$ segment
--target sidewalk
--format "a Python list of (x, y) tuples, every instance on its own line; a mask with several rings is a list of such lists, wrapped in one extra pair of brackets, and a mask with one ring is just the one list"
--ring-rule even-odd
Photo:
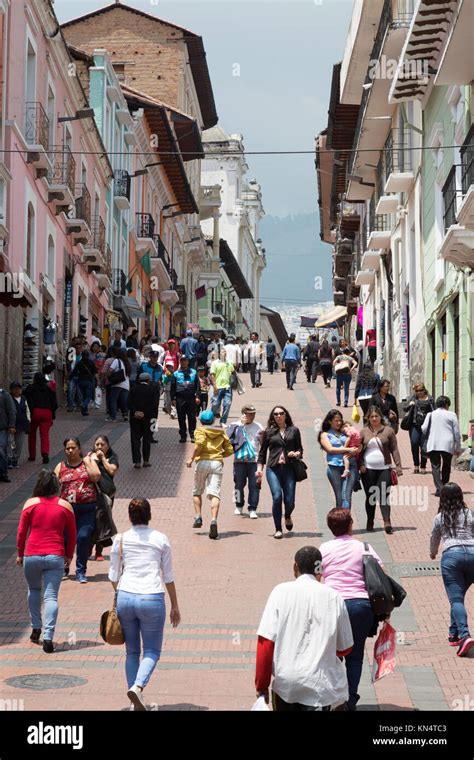
[[(292, 578), (293, 555), (301, 546), (329, 539), (324, 517), (334, 503), (325, 474), (325, 463), (313, 428), (334, 403), (335, 389), (325, 390), (320, 379), (310, 386), (300, 371), (294, 393), (287, 390), (283, 373), (263, 374), (263, 386), (234, 399), (230, 420), (238, 418), (242, 403), (253, 402), (257, 408), (257, 419), (264, 425), (274, 404), (286, 405), (302, 432), (310, 478), (297, 486), (297, 505), (294, 515), (294, 532), (277, 541), (272, 539), (271, 498), (264, 480), (258, 520), (232, 514), (232, 462), (226, 459), (218, 541), (208, 540), (210, 509), (205, 510), (203, 529), (193, 531), (192, 471), (184, 465), (192, 445), (178, 443), (177, 423), (160, 412), (158, 444), (152, 447), (152, 469), (135, 471), (132, 467), (128, 424), (104, 422), (104, 414), (95, 410), (88, 419), (61, 411), (52, 431), (51, 467), (62, 458), (62, 442), (66, 435), (79, 435), (85, 452), (91, 449), (93, 437), (100, 432), (108, 434), (120, 461), (114, 513), (119, 531), (128, 529), (127, 504), (134, 495), (151, 499), (153, 526), (167, 534), (172, 544), (175, 576), (183, 622), (175, 631), (167, 624), (162, 658), (146, 691), (146, 701), (156, 709), (209, 710), (248, 710), (254, 700), (254, 663), (257, 626), (268, 595), (275, 584)], [(30, 628), (23, 571), (15, 566), (15, 537), (21, 506), (30, 495), (40, 464), (27, 462), (11, 474), (12, 484), (0, 484), (0, 563), (2, 567), (2, 592), (0, 600), (0, 660), (2, 668), (0, 700), (23, 700), (24, 710), (122, 710), (128, 707), (124, 669), (124, 648), (105, 646), (98, 634), (99, 617), (112, 602), (112, 588), (107, 578), (108, 562), (89, 564), (87, 586), (68, 579), (62, 582), (55, 654), (49, 656), (29, 641)], [(407, 433), (401, 431), (398, 437), (404, 469), (398, 506), (392, 506), (393, 535), (387, 537), (377, 514), (376, 531), (366, 536), (363, 491), (355, 494), (353, 507), (355, 535), (369, 541), (382, 557), (390, 573), (400, 578), (409, 595), (391, 620), (399, 635), (396, 672), (373, 686), (370, 681), (373, 640), (369, 640), (360, 691), (360, 709), (453, 709), (467, 703), (474, 687), (473, 660), (455, 658), (455, 650), (447, 646), (448, 604), (437, 563), (429, 560), (429, 538), (432, 520), (438, 508), (431, 476), (414, 476)], [(453, 472), (453, 479), (465, 489), (468, 506), (473, 507), (473, 483), (468, 473)], [(468, 597), (471, 620), (474, 612), (474, 594)], [(10, 679), (36, 675), (13, 686)]]

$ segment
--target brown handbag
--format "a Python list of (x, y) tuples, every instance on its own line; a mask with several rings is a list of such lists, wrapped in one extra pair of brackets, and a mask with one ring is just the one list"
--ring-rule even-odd
[[(114, 599), (112, 609), (104, 612), (101, 617), (100, 622), (100, 635), (105, 642), (110, 645), (120, 645), (124, 644), (125, 640), (121, 624), (117, 614), (117, 597), (118, 591), (115, 589)], [(123, 564), (122, 560), (123, 556), (123, 533), (120, 540), (120, 549), (119, 560), (121, 567), (120, 577), (123, 571)]]

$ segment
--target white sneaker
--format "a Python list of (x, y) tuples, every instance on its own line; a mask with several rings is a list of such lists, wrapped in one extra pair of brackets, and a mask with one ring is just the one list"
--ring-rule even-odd
[(282, 532), (280, 531), (276, 531), (273, 537), (276, 539), (282, 539)]
[(242, 515), (243, 513), (243, 508), (239, 508), (237, 506), (234, 510), (234, 515)]
[(145, 703), (143, 699), (142, 691), (136, 684), (128, 690), (127, 695), (134, 707), (136, 711), (146, 711), (147, 709)]
[(250, 519), (257, 519), (258, 517), (258, 515), (256, 511), (255, 510), (251, 510), (249, 514)]

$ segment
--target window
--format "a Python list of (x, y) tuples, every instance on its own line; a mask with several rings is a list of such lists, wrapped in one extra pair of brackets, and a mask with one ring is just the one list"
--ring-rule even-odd
[(54, 284), (55, 257), (55, 247), (53, 238), (50, 234), (48, 237), (47, 264), (47, 275), (52, 284)]
[(25, 99), (28, 104), (36, 101), (36, 53), (30, 41), (28, 40), (26, 70), (26, 97)]
[(33, 205), (29, 202), (27, 212), (27, 223), (26, 246), (26, 255), (25, 270), (28, 277), (33, 278), (33, 264), (35, 248), (35, 213)]
[(54, 94), (51, 88), (52, 87), (48, 87), (47, 110), (47, 114), (49, 122), (49, 129), (48, 136), (49, 146), (55, 145), (55, 101)]

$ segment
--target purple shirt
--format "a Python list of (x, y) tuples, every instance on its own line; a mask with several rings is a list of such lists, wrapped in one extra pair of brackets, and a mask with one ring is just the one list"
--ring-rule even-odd
[[(368, 596), (365, 585), (362, 556), (365, 552), (364, 543), (347, 534), (323, 543), (319, 548), (322, 556), (322, 573), (325, 583), (340, 594), (345, 599), (353, 599), (357, 598), (368, 599)], [(368, 552), (382, 565), (382, 561), (369, 543)]]

